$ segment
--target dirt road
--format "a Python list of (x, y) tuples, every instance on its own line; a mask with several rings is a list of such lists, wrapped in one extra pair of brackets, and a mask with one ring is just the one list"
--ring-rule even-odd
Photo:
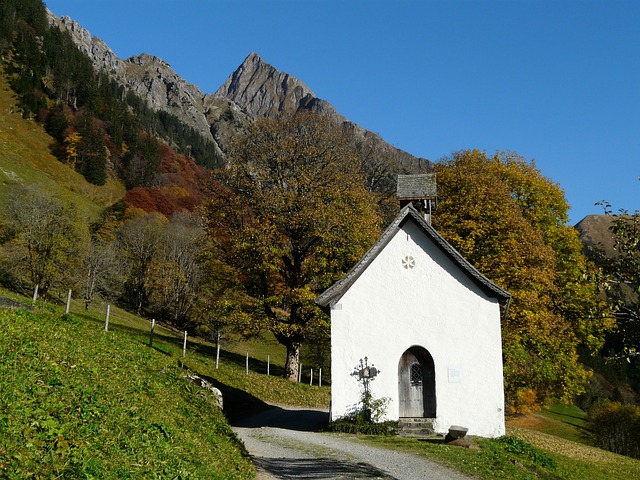
[(317, 428), (327, 423), (329, 414), (325, 411), (272, 407), (262, 412), (233, 422), (233, 429), (243, 441), (253, 459), (258, 471), (257, 480), (286, 479), (347, 479), (466, 480), (470, 478), (415, 455), (365, 445), (351, 436), (316, 432)]

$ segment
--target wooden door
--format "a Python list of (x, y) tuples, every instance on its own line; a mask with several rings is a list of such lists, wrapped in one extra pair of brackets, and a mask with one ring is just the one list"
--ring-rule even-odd
[(433, 359), (426, 349), (419, 347), (410, 347), (401, 357), (398, 368), (399, 412), (399, 417), (413, 417), (436, 418), (435, 372)]

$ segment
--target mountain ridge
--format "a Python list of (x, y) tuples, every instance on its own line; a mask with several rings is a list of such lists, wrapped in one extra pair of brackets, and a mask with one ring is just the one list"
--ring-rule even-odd
[(416, 157), (387, 143), (382, 137), (350, 121), (340, 114), (328, 101), (318, 98), (303, 81), (266, 63), (256, 52), (251, 52), (240, 65), (214, 93), (203, 93), (199, 87), (187, 81), (172, 69), (168, 62), (152, 54), (144, 53), (121, 60), (107, 44), (70, 17), (58, 17), (48, 10), (49, 22), (69, 31), (74, 41), (90, 58), (96, 71), (103, 71), (119, 83), (145, 100), (151, 109), (165, 111), (175, 116), (194, 129), (205, 138), (212, 141), (218, 154), (224, 155), (232, 134), (258, 117), (272, 117), (280, 115), (290, 115), (300, 111), (311, 111), (328, 117), (341, 124), (344, 129), (355, 133), (369, 150), (396, 162), (400, 173), (413, 173), (430, 171), (432, 163), (427, 159)]

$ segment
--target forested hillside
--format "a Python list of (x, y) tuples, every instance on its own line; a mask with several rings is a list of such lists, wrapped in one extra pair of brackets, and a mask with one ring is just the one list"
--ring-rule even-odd
[[(166, 171), (169, 154), (167, 144), (179, 154), (188, 154), (197, 164), (211, 168), (221, 165), (211, 145), (202, 136), (170, 114), (151, 110), (144, 101), (122, 87), (103, 73), (96, 73), (88, 57), (78, 49), (67, 32), (48, 25), (45, 6), (38, 0), (3, 0), (1, 7), (3, 14), (0, 20), (0, 50), (4, 72), (18, 98), (18, 106), (23, 116), (40, 122), (55, 141), (51, 148), (52, 153), (62, 162), (71, 166), (93, 184), (102, 185), (111, 177), (121, 179), (127, 188), (144, 187), (169, 182), (156, 178)], [(180, 162), (169, 167), (180, 173)]]

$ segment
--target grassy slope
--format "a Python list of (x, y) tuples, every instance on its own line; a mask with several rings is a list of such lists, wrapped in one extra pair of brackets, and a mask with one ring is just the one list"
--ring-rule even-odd
[[(156, 474), (161, 478), (251, 478), (253, 467), (230, 431), (226, 419), (203, 392), (181, 376), (192, 371), (210, 380), (223, 391), (226, 415), (238, 415), (263, 407), (265, 402), (309, 406), (327, 406), (330, 389), (290, 382), (255, 371), (266, 366), (250, 356), (251, 373), (245, 374), (245, 355), (227, 349), (221, 352), (220, 368), (215, 370), (215, 350), (212, 344), (189, 338), (186, 357), (182, 357), (182, 336), (161, 326), (156, 326), (153, 348), (149, 348), (149, 321), (115, 308), (111, 309), (109, 332), (104, 332), (105, 305), (98, 305), (85, 313), (80, 302), (72, 302), (71, 316), (63, 315), (63, 306), (41, 305), (35, 313), (0, 310), (0, 359), (0, 433), (0, 478), (55, 477), (141, 478)], [(267, 342), (252, 345), (259, 357), (271, 351), (272, 371), (282, 369), (284, 355)], [(0, 295), (27, 303), (29, 299), (1, 290)], [(249, 342), (226, 345), (246, 353)]]
[(0, 312), (0, 418), (0, 478), (152, 478), (251, 478), (253, 467), (213, 399), (183, 377), (186, 372), (175, 358), (149, 347), (138, 339), (125, 334), (101, 331), (96, 323), (77, 316), (44, 311), (30, 312), (5, 310)]
[(99, 187), (88, 183), (82, 176), (66, 165), (58, 161), (49, 151), (53, 140), (37, 122), (23, 119), (15, 107), (15, 98), (4, 77), (0, 75), (0, 205), (4, 205), (5, 196), (12, 185), (26, 185), (37, 184), (48, 191), (76, 204), (86, 218), (93, 219), (101, 212), (102, 208), (115, 202), (124, 196), (125, 191), (122, 183), (110, 179), (105, 186)]

